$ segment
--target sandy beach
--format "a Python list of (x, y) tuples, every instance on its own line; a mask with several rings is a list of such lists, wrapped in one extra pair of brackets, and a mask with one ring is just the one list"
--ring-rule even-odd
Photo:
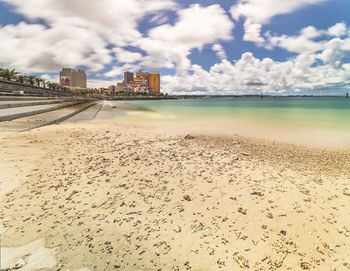
[(350, 270), (350, 150), (322, 149), (233, 135), (209, 135), (193, 133), (189, 136), (183, 131), (160, 129), (145, 125), (114, 121), (93, 121), (85, 123), (67, 123), (44, 127), (27, 132), (8, 135), (0, 140), (1, 189), (0, 216), (2, 270), (198, 270)]

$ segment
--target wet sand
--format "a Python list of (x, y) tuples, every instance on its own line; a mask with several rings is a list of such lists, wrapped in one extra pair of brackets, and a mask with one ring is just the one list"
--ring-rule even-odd
[[(183, 130), (161, 130), (138, 124), (114, 121), (96, 121), (85, 123), (55, 125), (8, 136), (0, 141), (2, 165), (0, 216), (2, 236), (2, 255), (5, 265), (1, 268), (24, 267), (20, 270), (239, 270), (350, 270), (350, 210), (348, 206), (350, 198), (350, 151), (311, 148), (234, 135), (228, 136), (193, 134), (187, 137)], [(37, 262), (38, 255), (48, 255)]]

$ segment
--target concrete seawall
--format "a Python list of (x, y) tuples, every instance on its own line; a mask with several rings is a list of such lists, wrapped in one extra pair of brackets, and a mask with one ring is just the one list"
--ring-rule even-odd
[(22, 92), (26, 94), (32, 95), (45, 96), (49, 97), (52, 96), (74, 96), (74, 94), (68, 92), (58, 91), (46, 88), (32, 86), (32, 85), (25, 84), (21, 83), (2, 80), (0, 80), (0, 91), (3, 92), (10, 92), (8, 93), (17, 92)]

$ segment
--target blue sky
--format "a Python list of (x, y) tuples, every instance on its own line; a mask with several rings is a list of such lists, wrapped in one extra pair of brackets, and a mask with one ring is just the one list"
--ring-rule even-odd
[(104, 87), (115, 83), (122, 79), (123, 71), (156, 70), (161, 72), (162, 91), (171, 93), (214, 94), (238, 94), (261, 93), (292, 94), (340, 94), (350, 91), (350, 0), (223, 0), (219, 1), (207, 0), (202, 1), (186, 0), (46, 0), (0, 0), (0, 67), (14, 68), (22, 73), (39, 75), (51, 81), (58, 81), (58, 72), (63, 67), (80, 67), (88, 72), (88, 87)]

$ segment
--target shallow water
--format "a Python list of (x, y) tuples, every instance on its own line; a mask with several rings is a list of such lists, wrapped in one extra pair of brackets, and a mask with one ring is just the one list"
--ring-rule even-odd
[(310, 143), (318, 145), (333, 145), (339, 147), (350, 146), (350, 100), (342, 97), (280, 97), (278, 98), (224, 98), (202, 99), (165, 100), (155, 101), (139, 101), (117, 102), (116, 110), (108, 110), (107, 118), (115, 117), (138, 121), (149, 122), (155, 120), (159, 123), (168, 123), (168, 126), (176, 126), (182, 124), (188, 128), (194, 129), (198, 132), (203, 131), (209, 131), (221, 133), (233, 133), (268, 138), (297, 143)]

